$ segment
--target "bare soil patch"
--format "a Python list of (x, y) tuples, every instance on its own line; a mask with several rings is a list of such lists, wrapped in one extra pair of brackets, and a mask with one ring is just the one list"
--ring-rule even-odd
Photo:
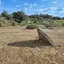
[[(44, 42), (40, 42), (38, 39), (37, 29), (36, 31), (36, 29), (32, 30), (28, 30), (24, 28), (26, 27), (8, 27), (6, 28), (0, 28), (0, 64), (64, 64), (64, 42), (63, 44), (64, 38), (64, 29), (55, 29), (51, 30), (45, 29), (43, 30), (51, 37), (52, 37), (53, 40), (58, 43), (60, 43), (63, 45), (61, 47), (55, 46), (57, 47), (53, 46), (49, 46), (47, 43), (47, 46)], [(53, 33), (56, 35), (51, 34)]]

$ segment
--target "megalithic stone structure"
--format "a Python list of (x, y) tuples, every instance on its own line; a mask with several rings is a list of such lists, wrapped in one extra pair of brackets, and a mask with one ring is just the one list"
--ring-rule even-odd
[(49, 36), (42, 30), (44, 29), (38, 28), (37, 29), (37, 33), (38, 31), (39, 39), (43, 42), (41, 43), (45, 42), (46, 44), (50, 44), (51, 46), (55, 46), (54, 42), (53, 42)]

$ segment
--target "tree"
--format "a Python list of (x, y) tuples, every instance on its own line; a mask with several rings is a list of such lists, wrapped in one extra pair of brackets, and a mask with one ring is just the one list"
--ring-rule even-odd
[(8, 13), (6, 12), (8, 11), (3, 10), (2, 14), (1, 12), (2, 17), (6, 17)]
[(26, 20), (27, 19), (27, 15), (25, 15), (25, 13), (21, 11), (17, 11), (19, 12), (14, 12), (12, 13), (13, 17), (13, 19), (19, 23), (22, 21)]
[(55, 17), (54, 15), (53, 20), (61, 20), (61, 17)]
[(64, 20), (64, 17), (61, 18)]
[(9, 15), (7, 11), (3, 10), (2, 14), (1, 12), (2, 17), (4, 17), (8, 20), (12, 19), (12, 15), (10, 13)]

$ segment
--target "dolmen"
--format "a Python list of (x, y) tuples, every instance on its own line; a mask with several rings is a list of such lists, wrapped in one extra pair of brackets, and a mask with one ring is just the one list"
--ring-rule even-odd
[(42, 43), (48, 44), (52, 46), (55, 46), (54, 42), (53, 42), (49, 36), (42, 30), (44, 29), (38, 28), (37, 27), (38, 37), (39, 35), (39, 40), (43, 42)]

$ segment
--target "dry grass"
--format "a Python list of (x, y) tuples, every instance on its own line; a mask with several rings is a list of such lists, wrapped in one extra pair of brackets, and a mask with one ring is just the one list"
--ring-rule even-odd
[[(64, 45), (60, 47), (55, 46), (57, 47), (55, 47), (47, 45), (46, 47), (43, 43), (44, 42), (40, 43), (40, 42), (37, 37), (38, 37), (37, 31), (35, 30), (27, 30), (23, 27), (9, 27), (7, 28), (0, 28), (0, 64), (64, 64), (64, 46), (63, 48)], [(52, 31), (56, 36), (56, 38), (61, 38), (62, 40), (60, 41), (64, 41), (63, 38), (64, 40), (64, 34), (63, 36), (64, 32), (64, 29), (59, 29), (58, 31), (58, 29), (53, 30), (48, 30), (46, 29), (43, 31), (47, 32), (51, 37), (51, 33), (50, 32)], [(56, 30), (57, 30), (57, 32), (56, 34), (55, 31)]]
[(62, 29), (58, 29), (48, 30), (46, 31), (44, 30), (48, 35), (56, 45), (59, 45), (64, 46), (64, 28), (60, 28)]

